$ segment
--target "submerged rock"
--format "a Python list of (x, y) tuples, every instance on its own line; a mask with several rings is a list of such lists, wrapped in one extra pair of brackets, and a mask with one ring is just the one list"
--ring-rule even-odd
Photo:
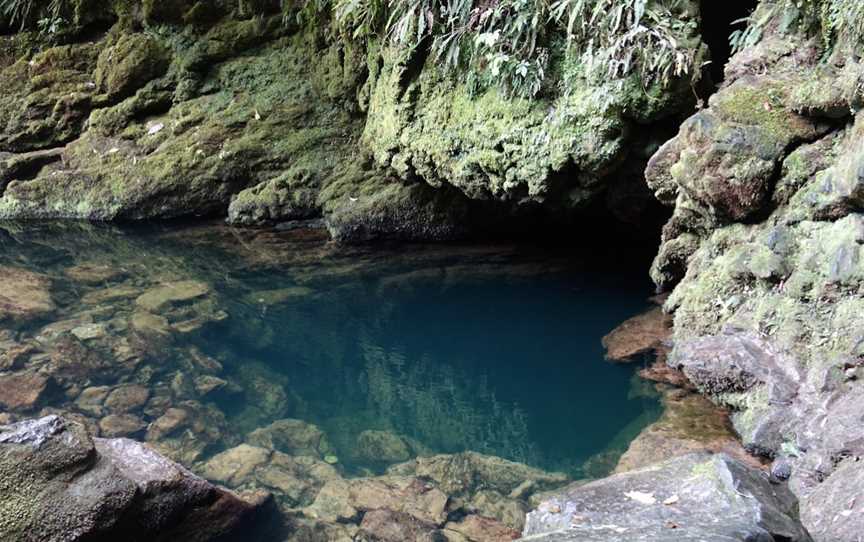
[(186, 540), (193, 541), (255, 539), (256, 525), (267, 526), (269, 512), (266, 500), (246, 501), (236, 495), (211, 485), (141, 444), (125, 439), (92, 439), (81, 426), (54, 416), (0, 427), (0, 540), (72, 541), (98, 538), (122, 538), (130, 540)]
[(356, 456), (364, 461), (374, 463), (397, 463), (407, 461), (411, 456), (411, 451), (408, 442), (404, 439), (392, 433), (385, 431), (366, 430), (360, 433), (357, 439), (357, 449)]
[(639, 356), (652, 353), (662, 348), (665, 342), (672, 336), (672, 317), (664, 312), (659, 306), (644, 313), (627, 320), (603, 338), (602, 343), (606, 351), (607, 359), (622, 362), (632, 361)]
[(210, 292), (210, 287), (202, 282), (194, 281), (190, 280), (163, 284), (146, 292), (137, 298), (136, 304), (143, 309), (152, 313), (160, 313), (172, 305), (185, 303), (202, 297), (206, 295)]
[(770, 484), (761, 471), (750, 468), (724, 455), (690, 454), (660, 464), (582, 485), (574, 486), (547, 500), (529, 514), (524, 532), (525, 540), (556, 542), (615, 542), (705, 540), (733, 542), (743, 540), (787, 540), (793, 542), (812, 542), (812, 538), (797, 519), (797, 502), (787, 487)]
[(47, 316), (51, 314), (56, 308), (51, 295), (51, 281), (47, 276), (31, 271), (14, 267), (0, 266), (0, 320), (25, 321)]

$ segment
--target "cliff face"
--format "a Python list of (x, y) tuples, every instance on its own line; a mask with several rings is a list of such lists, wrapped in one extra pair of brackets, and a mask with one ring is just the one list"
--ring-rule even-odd
[[(862, 212), (862, 66), (858, 60), (859, 41), (850, 31), (851, 19), (861, 16), (858, 4), (839, 2), (805, 2), (801, 12), (783, 2), (762, 4), (753, 19), (762, 21), (762, 40), (736, 55), (726, 69), (726, 83), (703, 110), (684, 122), (678, 135), (651, 159), (647, 180), (660, 198), (675, 206), (651, 273), (660, 286), (675, 288), (665, 307), (675, 316), (675, 348), (668, 362), (686, 373), (700, 389), (733, 409), (735, 426), (749, 449), (774, 460), (774, 470), (789, 480), (801, 503), (802, 519), (816, 540), (851, 541), (863, 530), (850, 482), (860, 476), (862, 388), (860, 371), (864, 330), (860, 317), (862, 310), (864, 219)], [(819, 9), (823, 19), (808, 22), (806, 9)], [(842, 17), (832, 23), (827, 16)]]
[[(606, 192), (647, 194), (639, 178), (646, 159), (668, 135), (674, 119), (693, 104), (689, 75), (649, 84), (633, 73), (604, 79), (589, 75), (582, 57), (568, 52), (566, 32), (554, 29), (546, 39), (551, 54), (542, 88), (533, 98), (522, 98), (496, 85), (479, 85), (443, 67), (440, 58), (422, 46), (399, 45), (385, 38), (352, 39), (325, 14), (311, 22), (280, 2), (84, 2), (69, 2), (59, 30), (44, 30), (45, 18), (2, 38), (0, 117), (0, 218), (82, 218), (103, 220), (163, 218), (191, 215), (227, 215), (232, 223), (254, 225), (325, 216), (335, 237), (347, 239), (387, 236), (406, 238), (450, 238), (464, 234), (473, 226), (527, 208), (567, 214)], [(697, 6), (681, 2), (674, 16), (684, 21), (675, 35), (685, 56), (705, 54), (696, 33)]]

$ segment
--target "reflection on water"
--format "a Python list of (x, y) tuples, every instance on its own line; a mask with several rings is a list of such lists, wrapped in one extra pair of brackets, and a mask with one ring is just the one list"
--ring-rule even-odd
[(147, 440), (191, 466), (243, 441), (247, 434), (282, 419), (299, 419), (320, 427), (329, 444), (317, 444), (321, 455), (348, 474), (375, 472), (415, 456), (472, 450), (578, 476), (602, 473), (637, 432), (660, 414), (653, 388), (640, 387), (630, 368), (605, 363), (600, 337), (643, 307), (650, 287), (639, 271), (606, 268), (558, 254), (511, 246), (400, 246), (343, 249), (326, 243), (318, 233), (299, 231), (283, 234), (235, 231), (221, 226), (125, 230), (68, 225), (5, 225), (0, 232), (0, 267), (29, 270), (47, 279), (53, 308), (16, 316), (6, 314), (0, 339), (5, 349), (31, 348), (28, 354), (12, 363), (0, 361), (0, 373), (49, 375), (50, 384), (33, 404), (14, 404), (0, 392), (1, 415), (13, 419), (51, 410), (75, 416), (106, 435), (127, 435)]

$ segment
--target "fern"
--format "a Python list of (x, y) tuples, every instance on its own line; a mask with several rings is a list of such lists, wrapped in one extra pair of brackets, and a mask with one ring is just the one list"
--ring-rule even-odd
[(681, 41), (695, 32), (696, 22), (682, 17), (684, 0), (333, 0), (332, 11), (341, 30), (355, 39), (379, 38), (401, 47), (428, 47), (434, 58), (448, 69), (467, 71), (469, 80), (480, 86), (497, 83), (515, 95), (532, 97), (541, 92), (546, 78), (554, 35), (567, 34), (566, 51), (579, 51), (592, 71), (606, 77), (621, 78), (637, 72), (646, 81), (667, 84), (674, 78), (695, 73), (694, 50), (680, 45)]
[(18, 25), (22, 31), (35, 23), (41, 33), (46, 34), (54, 34), (60, 31), (66, 22), (64, 16), (71, 8), (68, 0), (0, 0), (0, 13), (5, 16), (11, 25)]

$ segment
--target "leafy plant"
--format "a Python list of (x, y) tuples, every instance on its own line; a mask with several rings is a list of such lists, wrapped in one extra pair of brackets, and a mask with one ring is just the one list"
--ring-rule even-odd
[(26, 29), (28, 25), (35, 23), (40, 32), (44, 34), (56, 34), (65, 26), (66, 22), (64, 15), (69, 9), (69, 0), (52, 0), (48, 1), (32, 0), (0, 0), (0, 13), (7, 18), (10, 24), (20, 26), (21, 30)]
[(697, 22), (682, 17), (684, 0), (333, 0), (332, 11), (341, 30), (356, 39), (378, 38), (402, 47), (427, 47), (435, 59), (449, 69), (468, 70), (469, 79), (481, 85), (498, 83), (516, 95), (531, 97), (541, 92), (547, 74), (555, 36), (566, 35), (565, 51), (579, 51), (590, 68), (606, 77), (620, 78), (637, 72), (648, 82), (668, 83), (672, 78), (694, 73), (694, 49), (681, 46), (682, 39), (695, 32)]

